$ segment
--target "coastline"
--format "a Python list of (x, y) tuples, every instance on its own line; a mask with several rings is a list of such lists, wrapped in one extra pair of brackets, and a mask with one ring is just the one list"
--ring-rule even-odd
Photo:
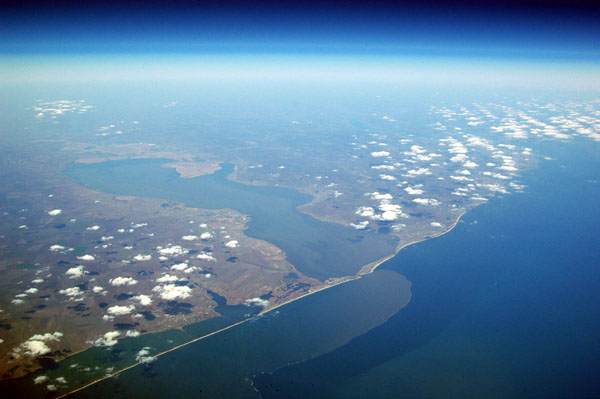
[[(381, 259), (363, 266), (356, 275), (327, 280), (323, 285), (313, 290), (264, 310), (257, 314), (261, 316), (288, 304), (314, 294), (339, 285), (362, 278), (364, 276), (372, 273), (382, 264), (393, 258), (403, 249), (409, 246), (431, 239), (436, 238), (448, 233), (454, 229), (466, 213), (466, 211), (458, 215), (454, 223), (447, 229), (435, 235), (403, 244), (396, 248), (395, 252)], [(252, 320), (254, 318), (247, 318), (223, 328), (193, 339), (161, 352), (153, 356), (156, 359), (168, 353), (182, 348), (196, 342), (225, 331)], [(138, 362), (116, 371), (103, 377), (97, 379), (87, 384), (56, 397), (56, 399), (61, 399), (108, 379), (118, 375), (144, 363)]]

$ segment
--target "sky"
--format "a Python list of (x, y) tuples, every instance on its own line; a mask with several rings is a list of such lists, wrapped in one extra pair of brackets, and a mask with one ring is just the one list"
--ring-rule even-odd
[(246, 65), (250, 57), (259, 57), (263, 65), (277, 57), (279, 61), (295, 57), (305, 63), (346, 63), (351, 58), (376, 66), (386, 64), (389, 70), (410, 60), (415, 69), (423, 59), (431, 60), (433, 66), (446, 61), (452, 66), (461, 61), (469, 61), (473, 69), (479, 64), (536, 63), (558, 66), (570, 65), (595, 76), (600, 55), (600, 4), (572, 1), (527, 1), (515, 2), (457, 1), (351, 2), (268, 1), (252, 2), (220, 1), (204, 2), (182, 1), (115, 1), (93, 2), (25, 1), (2, 1), (0, 16), (0, 53), (4, 75), (19, 73), (47, 73), (62, 60), (73, 65), (86, 65), (82, 58), (96, 61), (111, 58), (135, 67), (128, 72), (132, 76), (145, 64), (148, 71), (155, 67), (157, 58), (182, 61), (184, 55), (188, 65), (199, 57), (210, 60), (206, 65), (221, 62)]

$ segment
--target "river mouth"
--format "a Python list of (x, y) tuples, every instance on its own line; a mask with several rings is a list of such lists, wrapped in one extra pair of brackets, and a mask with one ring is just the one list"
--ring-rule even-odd
[(88, 164), (72, 163), (63, 170), (64, 174), (73, 181), (99, 191), (111, 194), (154, 198), (183, 203), (190, 207), (208, 209), (233, 209), (251, 218), (246, 232), (248, 236), (270, 242), (285, 251), (288, 260), (303, 274), (320, 280), (357, 274), (362, 266), (393, 254), (398, 242), (397, 238), (372, 231), (361, 231), (345, 226), (320, 221), (298, 211), (297, 207), (311, 201), (312, 197), (287, 188), (243, 185), (227, 179), (234, 169), (233, 164), (223, 163), (221, 169), (211, 174), (188, 179), (181, 178), (174, 169), (162, 167), (172, 160), (162, 159), (128, 159)]

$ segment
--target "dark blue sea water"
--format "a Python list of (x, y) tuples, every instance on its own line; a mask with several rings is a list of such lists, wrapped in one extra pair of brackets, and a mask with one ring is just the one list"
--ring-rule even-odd
[(468, 214), (454, 231), (442, 237), (415, 245), (404, 250), (381, 267), (404, 274), (414, 285), (411, 303), (385, 323), (338, 349), (315, 359), (260, 376), (254, 380), (263, 398), (313, 398), (490, 397), (528, 397), (533, 398), (600, 397), (600, 156), (593, 145), (581, 143), (542, 146), (543, 151), (555, 158), (522, 177), (528, 186), (527, 193), (498, 198)]

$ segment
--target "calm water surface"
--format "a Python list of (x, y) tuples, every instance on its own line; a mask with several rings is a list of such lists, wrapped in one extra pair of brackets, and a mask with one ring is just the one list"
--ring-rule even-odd
[(174, 169), (162, 167), (168, 160), (146, 159), (136, 159), (87, 164), (73, 164), (64, 171), (68, 177), (89, 187), (108, 193), (158, 198), (185, 203), (193, 207), (208, 209), (234, 209), (252, 218), (246, 234), (273, 243), (285, 251), (289, 261), (305, 274), (323, 280), (328, 278), (355, 274), (364, 265), (393, 253), (398, 239), (370, 231), (360, 231), (336, 224), (322, 222), (297, 211), (296, 207), (311, 201), (312, 197), (287, 188), (248, 186), (228, 180), (227, 176), (233, 171), (233, 164), (223, 164), (223, 168), (213, 174), (190, 179), (181, 179)]

